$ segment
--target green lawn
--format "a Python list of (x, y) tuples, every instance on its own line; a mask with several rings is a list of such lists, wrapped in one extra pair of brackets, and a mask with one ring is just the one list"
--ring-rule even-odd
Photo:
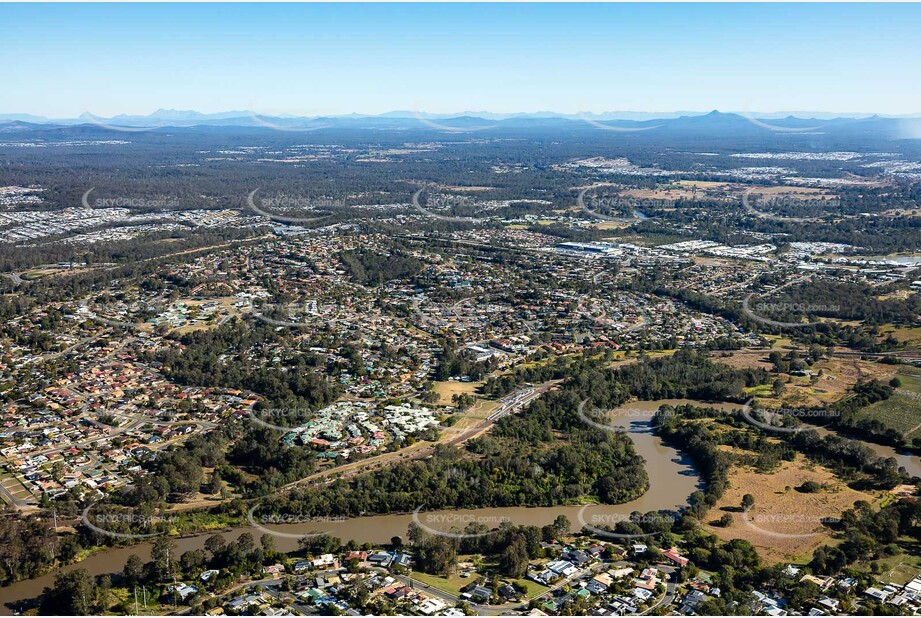
[(902, 585), (910, 581), (921, 572), (921, 557), (907, 554), (901, 554), (899, 555), (877, 560), (882, 570), (881, 575), (882, 581), (889, 582)]
[(514, 580), (514, 583), (525, 586), (527, 589), (526, 598), (531, 599), (540, 596), (549, 590), (549, 587), (543, 585), (531, 580), (523, 579)]
[(905, 435), (909, 441), (914, 437), (921, 435), (919, 428), (921, 424), (921, 376), (921, 370), (916, 369), (902, 368), (897, 375), (902, 384), (889, 399), (878, 402), (860, 411), (859, 417), (877, 420)]
[(901, 383), (900, 389), (904, 389), (917, 394), (921, 394), (921, 369), (902, 367), (897, 374), (897, 376)]
[[(470, 578), (462, 578), (457, 574), (453, 574), (447, 578), (442, 577), (419, 572), (413, 571), (410, 576), (418, 582), (421, 582), (429, 586), (457, 596), (461, 594), (460, 589), (476, 581), (480, 576), (477, 572), (471, 572)], [(503, 580), (512, 583), (526, 586), (527, 590), (526, 598), (533, 598), (546, 592), (549, 588), (531, 580), (521, 579), (516, 580)]]
[(458, 574), (453, 574), (447, 578), (415, 571), (412, 571), (410, 577), (429, 586), (457, 596), (461, 594), (460, 589), (476, 580), (477, 576), (474, 572), (469, 578), (460, 578)]
[(772, 384), (765, 384), (752, 387), (745, 389), (746, 394), (757, 397), (758, 396), (763, 396), (767, 397), (772, 396)]

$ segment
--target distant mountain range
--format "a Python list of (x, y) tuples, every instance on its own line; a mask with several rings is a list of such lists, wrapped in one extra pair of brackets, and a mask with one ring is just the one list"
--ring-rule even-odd
[[(389, 120), (401, 120), (432, 121), (449, 120), (459, 122), (463, 119), (496, 121), (565, 119), (569, 120), (612, 121), (629, 121), (670, 120), (710, 115), (715, 112), (682, 111), (660, 112), (617, 111), (599, 113), (586, 112), (575, 114), (566, 114), (547, 111), (522, 113), (498, 113), (483, 111), (468, 111), (449, 114), (400, 110), (374, 115), (357, 113), (340, 115), (319, 116), (273, 115), (247, 111), (230, 111), (214, 113), (204, 113), (188, 110), (160, 109), (148, 115), (119, 115), (111, 117), (100, 117), (87, 112), (75, 118), (51, 118), (25, 113), (0, 114), (0, 122), (16, 121), (34, 124), (68, 125), (89, 124), (99, 124), (128, 127), (174, 127), (208, 125), (233, 126), (254, 126), (277, 123), (292, 127), (303, 126), (310, 127), (321, 122), (340, 123), (359, 120), (380, 119), (384, 125)], [(921, 118), (921, 114), (890, 116), (866, 113), (799, 112), (731, 112), (727, 114), (758, 120), (851, 120), (875, 117), (886, 118)]]
[(353, 114), (334, 116), (303, 117), (283, 115), (269, 116), (246, 111), (231, 111), (212, 114), (177, 110), (159, 110), (147, 116), (125, 115), (103, 118), (87, 113), (73, 119), (50, 119), (27, 114), (0, 114), (0, 133), (37, 133), (46, 137), (74, 135), (90, 130), (133, 131), (179, 129), (270, 129), (295, 132), (329, 129), (372, 130), (428, 130), (464, 133), (497, 130), (561, 130), (602, 129), (647, 137), (684, 135), (690, 137), (763, 135), (767, 133), (879, 138), (884, 140), (921, 138), (921, 115), (895, 117), (866, 114), (840, 115), (810, 112), (787, 114), (696, 112), (655, 113), (639, 112), (607, 112), (603, 114), (558, 114), (550, 112), (511, 114), (472, 112), (457, 114), (437, 114), (396, 111), (378, 115)]

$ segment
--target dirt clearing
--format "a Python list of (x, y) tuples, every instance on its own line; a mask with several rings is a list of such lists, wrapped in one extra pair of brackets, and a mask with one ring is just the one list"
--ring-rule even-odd
[[(824, 518), (839, 517), (843, 511), (850, 509), (856, 501), (863, 500), (874, 503), (880, 496), (850, 489), (826, 468), (812, 464), (801, 455), (793, 462), (783, 462), (776, 471), (762, 475), (748, 468), (734, 468), (729, 475), (730, 486), (716, 506), (708, 515), (705, 527), (723, 540), (738, 538), (747, 540), (757, 547), (759, 553), (767, 563), (808, 560), (816, 548), (823, 544), (834, 544), (828, 529), (820, 522)], [(741, 512), (740, 505), (744, 494), (752, 494), (755, 500), (754, 505), (746, 515)], [(817, 493), (805, 493), (797, 490), (805, 481), (813, 481), (823, 487)], [(726, 513), (731, 513), (733, 522), (726, 528), (709, 525)]]

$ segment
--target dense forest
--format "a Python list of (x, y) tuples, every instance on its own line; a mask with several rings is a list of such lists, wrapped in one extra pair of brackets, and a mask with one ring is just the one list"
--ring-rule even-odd
[(350, 276), (355, 282), (365, 285), (376, 287), (387, 281), (394, 279), (410, 277), (421, 271), (425, 264), (421, 260), (406, 254), (404, 250), (395, 247), (391, 254), (382, 254), (374, 251), (356, 250), (341, 253), (339, 258), (346, 267)]
[[(829, 317), (841, 320), (860, 320), (872, 325), (890, 323), (910, 325), (921, 315), (921, 295), (916, 294), (903, 298), (877, 298), (889, 291), (868, 285), (813, 278), (810, 282), (787, 288), (776, 295), (761, 300), (766, 310), (758, 309), (758, 315), (775, 320), (797, 322), (804, 318)], [(774, 309), (776, 307), (807, 308), (808, 312), (785, 311)], [(758, 307), (759, 300), (752, 300), (751, 307)]]
[[(214, 329), (195, 332), (180, 336), (175, 347), (161, 348), (150, 356), (149, 361), (159, 363), (166, 375), (180, 383), (196, 386), (215, 386), (247, 390), (258, 393), (268, 399), (273, 405), (306, 408), (320, 407), (334, 400), (340, 393), (339, 387), (315, 369), (323, 363), (317, 355), (308, 351), (296, 351), (276, 361), (271, 359), (276, 355), (268, 346), (286, 336), (269, 324), (253, 320), (246, 322), (235, 319)], [(267, 358), (255, 358), (243, 353), (253, 348), (266, 350)]]

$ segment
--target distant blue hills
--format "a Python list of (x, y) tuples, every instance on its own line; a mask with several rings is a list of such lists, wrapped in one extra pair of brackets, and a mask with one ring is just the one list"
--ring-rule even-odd
[(85, 126), (114, 129), (218, 128), (222, 127), (261, 128), (296, 131), (307, 131), (332, 129), (425, 130), (456, 132), (503, 130), (600, 129), (661, 135), (675, 132), (691, 136), (698, 134), (756, 135), (768, 132), (860, 135), (867, 134), (890, 138), (918, 138), (921, 134), (921, 115), (903, 116), (886, 116), (871, 114), (835, 114), (815, 112), (768, 113), (680, 112), (661, 113), (641, 112), (616, 112), (573, 114), (546, 112), (504, 114), (485, 112), (464, 112), (456, 114), (436, 114), (407, 111), (394, 111), (377, 115), (354, 114), (323, 116), (267, 115), (248, 111), (231, 111), (216, 113), (203, 113), (195, 111), (161, 109), (149, 115), (121, 115), (105, 118), (86, 113), (76, 118), (54, 119), (28, 114), (0, 114), (0, 132), (41, 131)]

